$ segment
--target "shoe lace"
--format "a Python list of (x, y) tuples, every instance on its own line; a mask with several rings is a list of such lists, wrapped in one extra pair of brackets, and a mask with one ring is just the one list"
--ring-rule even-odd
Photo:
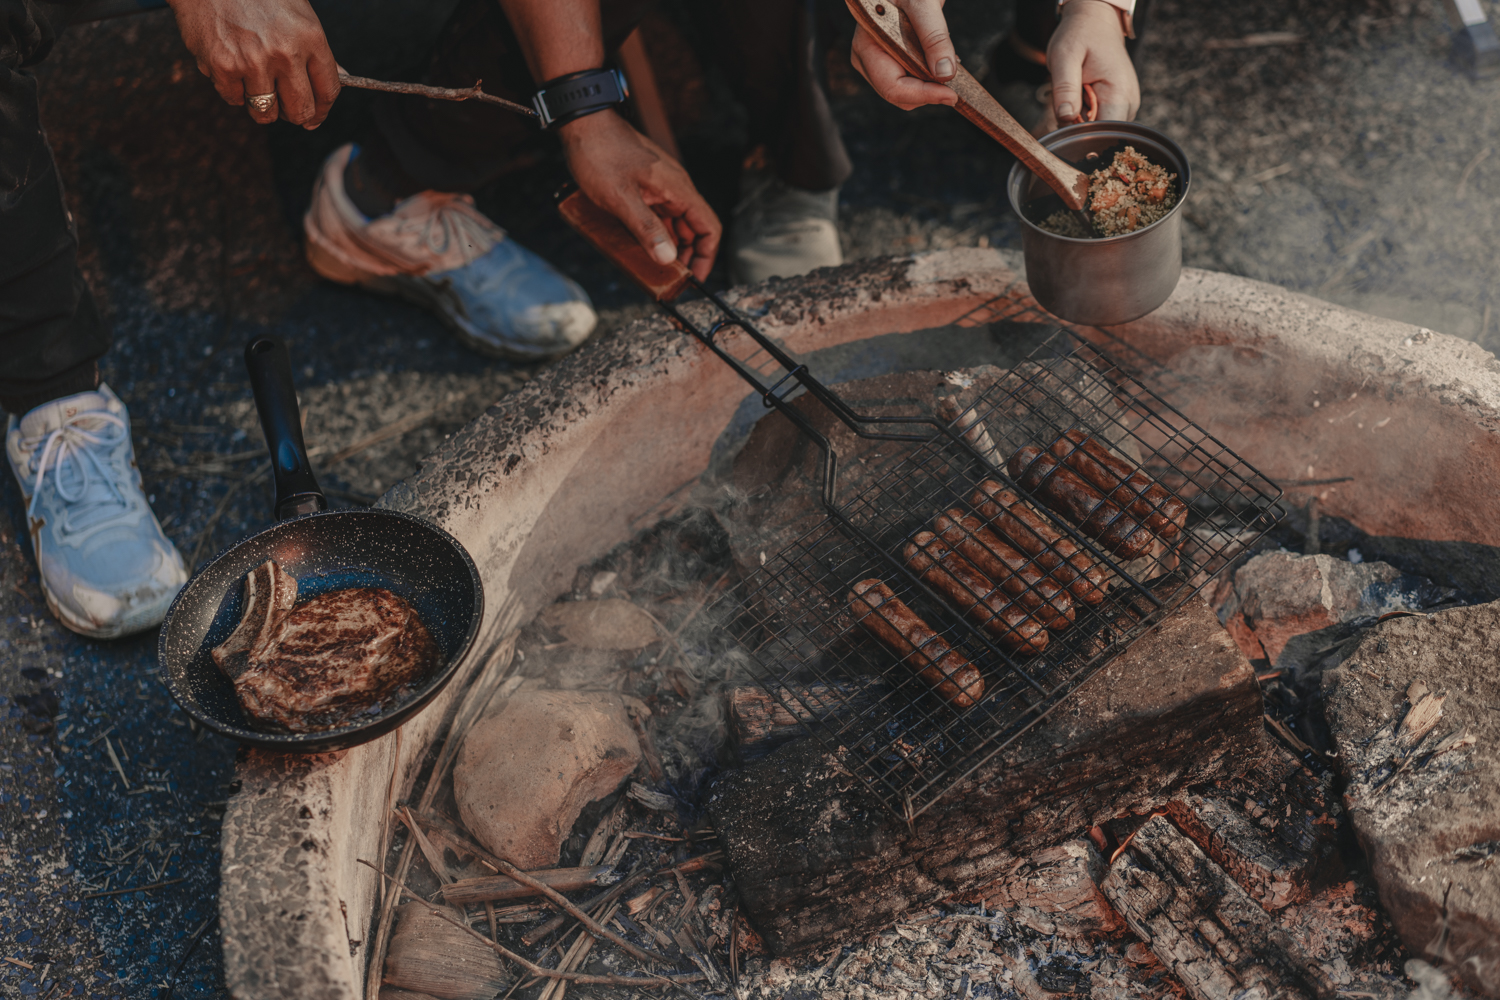
[[(60, 528), (63, 533), (73, 532), (99, 523), (108, 518), (113, 510), (126, 511), (130, 505), (111, 471), (99, 457), (100, 446), (113, 446), (128, 432), (126, 421), (116, 414), (95, 410), (78, 414), (71, 420), (48, 433), (31, 461), (37, 478), (27, 515), (35, 518), (48, 472), (52, 472), (52, 482), (57, 495), (64, 503)], [(90, 430), (79, 425), (85, 420), (102, 424)]]
[(410, 217), (410, 224), (401, 228), (420, 228), (418, 237), (429, 251), (437, 257), (447, 253), (452, 246), (460, 247), (466, 261), (471, 261), (483, 255), (502, 237), (496, 226), (476, 209), (468, 195), (453, 195), (430, 200), (431, 210), (419, 216)]

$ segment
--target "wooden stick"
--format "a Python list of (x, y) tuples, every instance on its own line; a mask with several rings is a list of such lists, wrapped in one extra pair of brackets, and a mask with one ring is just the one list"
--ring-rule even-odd
[(112, 889), (84, 894), (82, 899), (88, 899), (118, 895), (141, 891), (151, 891), (155, 889), (180, 883), (187, 880), (183, 878), (175, 878), (168, 880), (144, 885)]
[(525, 885), (530, 886), (559, 906), (562, 910), (579, 922), (595, 937), (603, 936), (639, 960), (655, 962), (669, 966), (673, 963), (669, 958), (656, 951), (640, 948), (614, 932), (600, 925), (560, 893), (533, 876), (522, 871), (503, 859), (497, 858), (501, 873)]
[[(448, 902), (458, 905), (516, 899), (537, 895), (536, 890), (505, 875), (497, 875), (457, 880), (443, 886), (443, 895)], [(612, 870), (612, 866), (597, 865), (584, 867), (541, 870), (531, 873), (539, 883), (561, 891), (571, 891), (597, 886), (597, 879)]]
[(338, 451), (319, 463), (325, 470), (369, 448), (393, 438), (400, 437), (423, 426), (438, 415), (438, 409), (433, 408), (411, 414), (395, 421)]
[[(533, 976), (548, 978), (559, 978), (587, 984), (610, 985), (673, 985), (680, 983), (703, 981), (707, 977), (700, 973), (692, 973), (670, 977), (648, 972), (640, 976), (600, 976), (547, 969), (537, 965), (448, 916), (442, 909), (432, 908), (430, 913), (460, 929), (505, 958), (516, 963)], [(398, 885), (399, 893), (409, 896), (415, 901), (426, 902), (405, 887)], [(393, 878), (363, 859), (356, 859), (361, 863), (373, 869), (384, 879)]]
[(406, 94), (459, 102), (474, 99), (493, 104), (534, 119), (537, 115), (533, 108), (486, 93), (479, 88), (483, 80), (477, 80), (472, 88), (462, 89), (443, 88), (411, 83), (382, 81), (350, 74), (339, 66), (338, 75), (341, 86), (392, 93)]

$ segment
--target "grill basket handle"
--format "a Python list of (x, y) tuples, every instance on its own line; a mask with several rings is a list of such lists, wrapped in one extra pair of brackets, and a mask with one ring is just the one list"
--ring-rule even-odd
[(675, 260), (669, 264), (660, 264), (643, 248), (633, 234), (615, 217), (600, 207), (580, 191), (575, 190), (559, 200), (558, 209), (564, 219), (597, 249), (624, 271), (658, 302), (670, 302), (679, 296), (692, 279), (692, 273), (686, 265)]

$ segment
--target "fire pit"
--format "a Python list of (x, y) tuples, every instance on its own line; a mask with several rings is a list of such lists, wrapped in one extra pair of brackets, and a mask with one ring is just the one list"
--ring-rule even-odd
[[(236, 996), (355, 998), (364, 995), (376, 875), (356, 861), (376, 857), (390, 802), (402, 800), (467, 683), (491, 667), (504, 637), (571, 586), (575, 570), (681, 504), (715, 456), (716, 447), (739, 415), (746, 390), (735, 374), (662, 320), (647, 320), (565, 363), (498, 404), (446, 444), (420, 474), (387, 494), (385, 504), (435, 520), (467, 546), (485, 582), (487, 608), (474, 653), (447, 694), (396, 734), (343, 753), (293, 760), (250, 750), (238, 765), (241, 785), (225, 815), (221, 908), (227, 979)], [(1313, 483), (1324, 515), (1345, 518), (1367, 533), (1437, 545), (1457, 541), (1500, 547), (1500, 524), (1473, 498), (1500, 496), (1500, 374), (1492, 358), (1472, 344), (1345, 310), (1242, 279), (1189, 270), (1168, 305), (1125, 328), (1075, 331), (1139, 372), (1144, 383), (1275, 480)], [(736, 303), (796, 355), (890, 334), (1002, 321), (1032, 309), (1015, 254), (963, 250), (855, 265), (753, 290)]]

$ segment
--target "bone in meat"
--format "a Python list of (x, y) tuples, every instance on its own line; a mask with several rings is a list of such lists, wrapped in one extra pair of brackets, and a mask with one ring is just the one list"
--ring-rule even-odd
[(212, 652), (216, 661), (231, 677), (244, 710), (251, 716), (295, 732), (319, 731), (348, 723), (361, 714), (380, 711), (401, 688), (421, 679), (440, 658), (436, 643), (409, 603), (384, 588), (363, 587), (329, 591), (294, 607), (296, 580), (269, 562), (246, 578), (246, 615), (230, 639)]
[(247, 575), (245, 582), (242, 618), (226, 641), (211, 651), (214, 661), (227, 676), (237, 680), (246, 670), (256, 649), (265, 647), (270, 640), (275, 626), (296, 601), (298, 581), (272, 560), (268, 560)]

